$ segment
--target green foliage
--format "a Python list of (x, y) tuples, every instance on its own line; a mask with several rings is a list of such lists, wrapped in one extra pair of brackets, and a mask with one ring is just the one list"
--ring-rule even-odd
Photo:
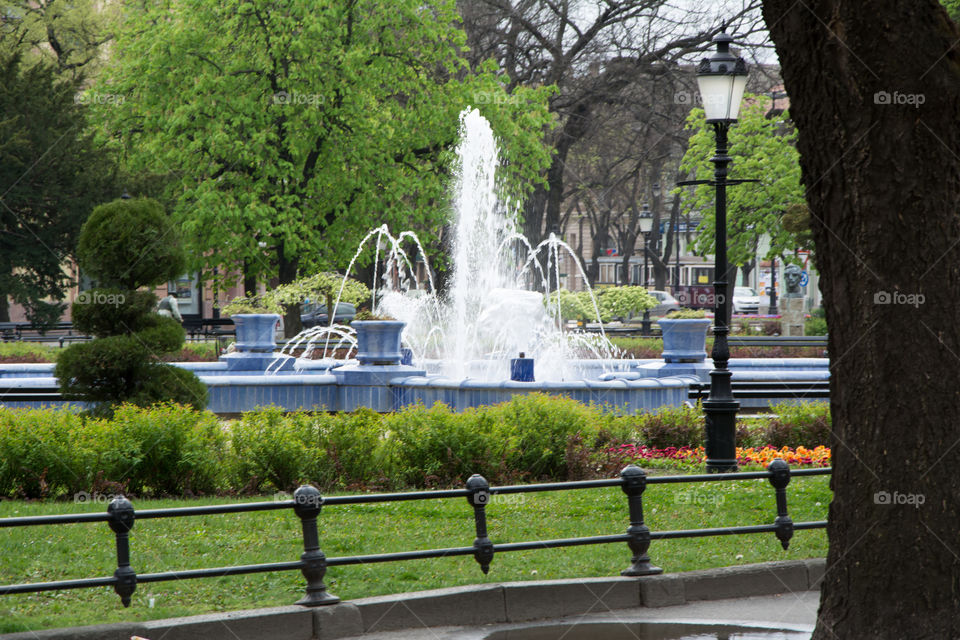
[(133, 291), (116, 288), (96, 288), (79, 294), (72, 307), (72, 321), (75, 328), (82, 333), (96, 337), (104, 337), (138, 332), (143, 329), (152, 316), (157, 300), (155, 295), (148, 291)]
[(960, 0), (941, 0), (941, 4), (945, 7), (951, 19), (955, 22), (960, 23)]
[(184, 253), (174, 229), (157, 201), (148, 199), (119, 199), (96, 208), (82, 229), (78, 249), (79, 264), (87, 273), (112, 287), (82, 292), (72, 306), (77, 327), (98, 337), (93, 342), (69, 346), (59, 359), (55, 371), (64, 397), (93, 403), (92, 413), (109, 417), (116, 405), (126, 402), (141, 406), (170, 400), (202, 410), (206, 405), (207, 389), (192, 372), (158, 362), (162, 355), (179, 351), (184, 343), (185, 331), (177, 321), (154, 314), (155, 296), (150, 292), (136, 291), (136, 287), (153, 285), (177, 277), (185, 267)]
[(320, 470), (325, 458), (319, 448), (315, 420), (308, 414), (296, 412), (287, 415), (280, 408), (270, 407), (258, 411), (244, 413), (240, 420), (232, 424), (230, 431), (233, 457), (232, 479), (235, 486), (251, 491), (261, 491), (266, 484), (280, 490), (291, 490), (302, 483), (310, 481), (318, 482), (325, 475)]
[(398, 482), (403, 485), (420, 486), (444, 485), (463, 481), (474, 473), (482, 474), (491, 482), (504, 482), (515, 478), (517, 473), (512, 473), (507, 462), (508, 453), (517, 449), (517, 439), (510, 426), (496, 419), (488, 410), (470, 410), (458, 415), (444, 404), (439, 403), (427, 409), (421, 405), (407, 407), (386, 420), (392, 438)]
[(633, 314), (639, 314), (657, 305), (657, 300), (647, 292), (645, 288), (636, 286), (617, 286), (594, 289), (592, 298), (589, 291), (574, 292), (564, 289), (555, 290), (545, 297), (544, 303), (550, 308), (559, 308), (560, 317), (565, 320), (596, 321), (598, 316), (602, 322), (609, 322), (618, 318), (626, 318)]
[(818, 307), (811, 312), (811, 317), (806, 319), (804, 330), (805, 335), (815, 335), (824, 336), (828, 334), (828, 330), (825, 311), (823, 307)]
[(133, 167), (163, 166), (183, 177), (167, 191), (194, 256), (211, 268), (225, 264), (245, 265), (247, 274), (262, 279), (279, 275), (286, 284), (300, 272), (345, 265), (367, 229), (383, 223), (417, 231), (425, 242), (436, 240), (447, 211), (448, 174), (460, 110), (477, 103), (503, 143), (509, 175), (504, 185), (512, 197), (530, 191), (549, 159), (540, 139), (550, 120), (545, 104), (550, 88), (514, 88), (510, 94), (492, 62), (471, 70), (463, 56), (465, 41), (453, 0), (339, 1), (277, 4), (267, 0), (229, 0), (215, 3), (128, 3), (112, 51), (112, 64), (95, 87), (124, 95), (124, 103), (96, 109), (107, 132), (128, 149)]
[[(89, 130), (84, 107), (74, 101), (80, 86), (77, 81), (59, 77), (55, 69), (45, 64), (24, 64), (20, 61), (38, 54), (14, 35), (33, 36), (34, 27), (23, 31), (24, 23), (9, 19), (8, 12), (32, 10), (45, 3), (15, 3), (20, 6), (14, 10), (9, 2), (1, 2), (0, 7), (0, 115), (0, 180), (3, 208), (0, 217), (0, 320), (9, 321), (7, 299), (24, 306), (28, 320), (38, 327), (49, 326), (59, 320), (65, 308), (63, 301), (72, 282), (64, 266), (65, 257), (73, 254), (80, 227), (94, 205), (117, 191), (112, 153), (97, 147)], [(12, 52), (7, 50), (15, 42), (19, 50)]]
[(821, 445), (831, 446), (832, 424), (829, 403), (801, 403), (797, 404), (781, 403), (772, 406), (771, 411), (777, 416), (768, 422), (763, 432), (763, 442), (778, 448), (785, 446), (795, 446), (799, 443), (811, 448)]
[[(0, 40), (0, 55), (20, 52), (28, 65), (51, 69), (61, 81), (75, 82), (93, 77), (106, 57), (106, 48), (110, 40), (109, 23), (116, 12), (116, 5), (95, 0), (73, 0), (65, 6), (57, 2), (24, 2), (20, 0), (0, 0), (0, 13), (3, 17), (3, 36)], [(93, 97), (84, 96), (78, 102), (82, 105)]]
[[(91, 402), (97, 404), (118, 402), (137, 393), (137, 380), (150, 356), (145, 346), (133, 335), (117, 335), (98, 339), (85, 343), (76, 343), (64, 349), (56, 364), (55, 374), (60, 383), (61, 392), (66, 399)], [(109, 406), (102, 409), (109, 412)]]
[(95, 208), (81, 231), (77, 249), (78, 262), (85, 273), (106, 286), (114, 286), (129, 290), (160, 284), (178, 277), (186, 269), (186, 259), (177, 231), (157, 201), (145, 198), (135, 199), (118, 199)]
[(329, 310), (339, 294), (341, 302), (358, 304), (370, 298), (370, 291), (366, 286), (357, 281), (332, 272), (321, 272), (311, 276), (300, 278), (291, 283), (282, 285), (255, 296), (235, 298), (221, 309), (227, 315), (233, 315), (249, 313), (273, 313), (282, 314), (287, 306), (299, 304), (307, 300), (323, 300)]
[[(745, 265), (755, 258), (760, 237), (767, 233), (772, 241), (764, 259), (789, 255), (802, 243), (797, 234), (784, 229), (781, 216), (790, 206), (804, 203), (803, 189), (800, 184), (799, 155), (795, 148), (796, 130), (766, 116), (770, 100), (762, 96), (745, 95), (738, 122), (729, 129), (729, 155), (733, 158), (731, 178), (759, 179), (759, 183), (745, 183), (727, 191), (728, 215), (728, 258), (732, 264)], [(714, 130), (706, 125), (703, 109), (692, 109), (685, 128), (693, 132), (680, 170), (700, 180), (712, 180), (714, 168), (709, 161), (715, 152)], [(715, 246), (715, 189), (707, 183), (691, 189), (678, 187), (684, 211), (701, 215), (695, 243), (696, 250), (709, 254)], [(779, 120), (786, 121), (789, 115), (783, 114)]]
[(694, 408), (685, 406), (677, 407), (661, 407), (657, 412), (644, 414), (640, 418), (638, 427), (643, 443), (650, 447), (661, 449), (668, 447), (679, 447), (683, 446), (694, 447), (703, 446), (705, 436), (703, 414), (702, 408), (698, 405)]
[(190, 411), (178, 404), (167, 404), (145, 409), (125, 404), (117, 409), (111, 423), (134, 463), (129, 471), (108, 479), (126, 484), (132, 492), (139, 494), (146, 493), (153, 495), (183, 495), (212, 492), (219, 488), (222, 481), (220, 470), (223, 464), (226, 438), (215, 415), (208, 412)]
[(200, 492), (213, 492), (221, 487), (225, 437), (217, 418), (211, 413), (190, 411), (179, 405), (163, 405), (148, 409), (125, 405), (118, 408), (112, 420), (85, 418), (67, 411), (50, 409), (20, 410), (0, 409), (0, 496), (34, 498), (98, 492), (126, 492), (138, 495), (190, 495)]
[(666, 317), (668, 319), (701, 319), (706, 318), (706, 311), (703, 309), (693, 309), (684, 308), (670, 312)]
[(114, 401), (124, 400), (141, 407), (147, 407), (159, 402), (172, 402), (191, 407), (195, 410), (202, 410), (207, 406), (207, 386), (192, 372), (177, 366), (155, 362), (149, 362), (138, 373), (139, 385), (135, 392), (127, 398), (119, 398)]
[[(418, 404), (385, 416), (365, 408), (352, 413), (288, 412), (274, 406), (244, 413), (239, 420), (223, 424), (211, 413), (172, 403), (145, 408), (127, 404), (118, 407), (111, 419), (84, 417), (62, 410), (0, 410), (0, 496), (38, 497), (67, 495), (81, 491), (127, 491), (144, 495), (189, 495), (193, 493), (287, 491), (311, 482), (326, 491), (347, 489), (384, 490), (417, 487), (460, 487), (473, 472), (483, 474), (493, 485), (542, 480), (558, 481), (614, 476), (622, 464), (618, 445), (635, 443), (658, 449), (704, 446), (704, 425), (701, 407), (665, 407), (649, 414), (619, 415), (560, 397), (521, 394), (506, 403), (456, 413), (441, 403), (428, 408)], [(830, 418), (827, 404), (785, 405), (774, 406), (778, 418), (738, 423), (738, 445), (813, 446), (829, 444)]]
[(85, 480), (91, 469), (77, 457), (77, 432), (81, 425), (81, 418), (66, 411), (42, 410), (20, 411), (0, 408), (0, 496), (34, 498), (50, 496), (74, 489)]

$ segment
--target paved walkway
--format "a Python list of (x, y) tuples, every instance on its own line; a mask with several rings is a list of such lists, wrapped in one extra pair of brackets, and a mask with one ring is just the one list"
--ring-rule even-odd
[[(815, 590), (794, 593), (696, 602), (674, 606), (617, 610), (601, 614), (589, 614), (561, 619), (564, 623), (573, 624), (613, 622), (626, 625), (631, 623), (661, 621), (711, 623), (728, 623), (732, 625), (772, 627), (785, 632), (795, 632), (762, 637), (796, 640), (809, 637), (815, 625), (820, 594)], [(572, 640), (572, 636), (564, 632), (551, 634), (544, 626), (554, 625), (558, 621), (518, 624), (500, 624), (469, 627), (442, 627), (411, 629), (400, 631), (374, 633), (352, 637), (357, 640), (482, 640), (495, 631), (540, 628), (544, 633), (532, 637)], [(592, 637), (598, 640), (610, 637), (608, 633), (593, 633)], [(624, 637), (636, 637), (625, 625)], [(506, 640), (510, 635), (495, 636), (499, 640)]]

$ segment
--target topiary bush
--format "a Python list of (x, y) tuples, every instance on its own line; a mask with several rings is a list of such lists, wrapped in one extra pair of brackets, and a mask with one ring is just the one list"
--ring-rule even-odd
[(671, 447), (694, 447), (703, 446), (705, 441), (705, 431), (702, 407), (698, 404), (695, 408), (685, 406), (675, 407), (662, 407), (655, 413), (648, 413), (641, 416), (639, 422), (639, 429), (643, 443), (650, 447), (660, 449)]
[(771, 410), (776, 416), (766, 424), (762, 438), (765, 444), (778, 448), (785, 446), (794, 447), (800, 445), (813, 448), (820, 445), (829, 446), (832, 432), (831, 416), (829, 403), (801, 403), (797, 404), (783, 403), (772, 405)]
[(91, 403), (93, 415), (110, 415), (116, 406), (125, 402), (145, 406), (164, 401), (172, 401), (200, 409), (206, 407), (207, 389), (194, 374), (161, 362), (163, 355), (181, 351), (186, 333), (177, 321), (154, 314), (156, 295), (136, 288), (154, 286), (177, 277), (185, 268), (185, 256), (175, 229), (157, 202), (149, 199), (120, 199), (96, 208), (81, 230), (78, 247), (78, 262), (84, 272), (97, 279), (102, 286), (80, 294), (71, 307), (76, 328), (96, 337), (92, 342), (70, 345), (58, 359), (55, 371), (64, 397)]

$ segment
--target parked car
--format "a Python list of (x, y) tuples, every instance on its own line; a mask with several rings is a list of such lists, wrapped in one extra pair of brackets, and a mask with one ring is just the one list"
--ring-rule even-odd
[(673, 311), (679, 310), (681, 306), (674, 296), (665, 291), (656, 290), (647, 291), (652, 296), (657, 299), (658, 303), (655, 307), (650, 310), (650, 317), (662, 317)]
[(734, 288), (734, 293), (732, 303), (733, 313), (746, 314), (757, 314), (759, 309), (759, 297), (753, 288), (738, 286)]
[[(326, 305), (311, 303), (304, 303), (301, 307), (301, 323), (306, 328), (317, 326), (326, 326), (330, 324)], [(336, 310), (334, 316), (334, 323), (341, 324), (352, 321), (356, 314), (356, 307), (352, 304), (341, 302), (336, 305)]]

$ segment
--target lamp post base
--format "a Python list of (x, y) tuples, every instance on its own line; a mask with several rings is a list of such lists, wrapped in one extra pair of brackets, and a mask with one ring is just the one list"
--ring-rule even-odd
[(740, 405), (738, 401), (732, 400), (712, 400), (708, 398), (703, 404), (705, 416), (706, 438), (706, 469), (708, 473), (721, 473), (734, 472), (738, 471), (736, 451), (736, 416)]

